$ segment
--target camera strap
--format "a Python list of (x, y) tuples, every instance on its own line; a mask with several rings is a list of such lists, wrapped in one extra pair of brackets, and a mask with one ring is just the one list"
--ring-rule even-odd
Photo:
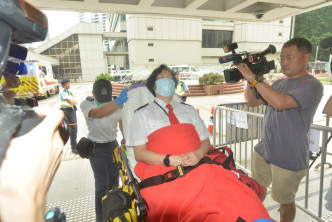
[(264, 99), (256, 88), (254, 88), (256, 94), (256, 98), (259, 99), (263, 100), (264, 104), (266, 105), (268, 102)]
[(1, 93), (0, 95), (0, 167), (10, 140), (14, 135), (24, 119), (25, 113), (22, 108), (10, 106), (5, 99)]

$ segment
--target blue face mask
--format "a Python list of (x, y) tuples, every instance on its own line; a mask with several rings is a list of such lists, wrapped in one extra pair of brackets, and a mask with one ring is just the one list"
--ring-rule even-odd
[(156, 88), (156, 92), (160, 95), (164, 97), (169, 97), (173, 95), (175, 91), (175, 83), (173, 79), (166, 78), (162, 78), (158, 80), (155, 83), (157, 87)]

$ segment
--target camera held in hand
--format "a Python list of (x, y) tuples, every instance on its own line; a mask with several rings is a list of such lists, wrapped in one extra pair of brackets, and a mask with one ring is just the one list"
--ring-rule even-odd
[[(0, 6), (0, 28), (1, 32), (0, 41), (0, 79), (4, 77), (1, 76), (8, 74), (21, 75), (27, 73), (27, 68), (24, 62), (27, 56), (28, 49), (18, 44), (35, 42), (45, 40), (48, 30), (48, 23), (46, 15), (41, 11), (26, 1), (4, 1), (7, 3)], [(37, 100), (30, 98), (15, 98), (15, 105), (9, 105), (4, 96), (0, 92), (0, 164), (6, 152), (6, 150), (11, 138), (21, 136), (27, 133), (40, 123), (45, 118), (35, 113), (31, 107), (39, 106)], [(58, 126), (60, 135), (65, 145), (69, 138), (69, 127), (67, 122), (64, 118)]]
[[(18, 137), (26, 134), (41, 122), (44, 118), (36, 113), (33, 109), (33, 107), (39, 104), (35, 104), (32, 106), (33, 102), (27, 102), (31, 105), (10, 105), (4, 102), (3, 98), (0, 102), (0, 126), (6, 126), (6, 131), (14, 137)], [(69, 126), (67, 122), (64, 117), (58, 127), (59, 133), (65, 145), (69, 138)], [(26, 99), (22, 100), (16, 100), (15, 98), (15, 103), (19, 101), (26, 103)], [(29, 101), (34, 101), (31, 97)]]
[[(265, 56), (270, 53), (273, 54), (277, 51), (276, 50), (275, 46), (270, 44), (267, 49), (259, 53), (251, 54), (247, 52), (237, 53), (235, 51), (238, 47), (237, 43), (233, 43), (228, 45), (223, 48), (225, 53), (232, 51), (232, 55), (223, 56), (219, 58), (219, 63), (221, 64), (233, 61), (233, 66), (243, 63), (247, 64), (250, 70), (257, 75), (263, 75), (267, 73), (271, 70), (275, 69), (275, 65), (274, 60), (268, 62)], [(225, 68), (224, 73), (225, 81), (228, 83), (235, 83), (242, 79), (243, 77), (240, 71), (236, 68), (226, 69)]]
[(34, 98), (28, 97), (26, 98), (14, 98), (15, 103), (14, 104), (14, 105), (19, 106), (23, 106), (34, 107), (38, 106), (38, 100)]

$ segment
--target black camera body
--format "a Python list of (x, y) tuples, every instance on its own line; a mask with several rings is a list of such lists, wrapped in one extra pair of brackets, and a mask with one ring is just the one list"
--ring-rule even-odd
[[(233, 61), (233, 66), (243, 63), (247, 64), (250, 70), (257, 75), (263, 75), (267, 73), (271, 70), (275, 69), (275, 65), (274, 60), (268, 62), (265, 55), (270, 53), (273, 54), (277, 51), (274, 45), (270, 45), (267, 49), (259, 53), (253, 54), (247, 52), (237, 53), (235, 51), (238, 47), (236, 42), (231, 44), (224, 47), (224, 52), (232, 52), (232, 56), (225, 56), (220, 58), (218, 62), (223, 63)], [(228, 83), (235, 83), (242, 79), (243, 77), (240, 71), (236, 68), (229, 69), (225, 69), (224, 72), (225, 81)]]
[[(26, 67), (24, 64), (28, 50), (24, 47), (17, 44), (30, 43), (45, 40), (48, 30), (48, 23), (46, 15), (41, 11), (26, 1), (20, 0), (10, 0), (6, 1), (1, 1), (0, 14), (0, 28), (1, 32), (0, 39), (0, 80), (3, 75), (13, 74), (18, 75), (26, 73)], [(0, 95), (0, 166), (8, 145), (11, 138), (21, 136), (27, 133), (42, 121), (44, 118), (36, 113), (31, 107), (37, 106), (38, 104), (37, 100), (30, 98), (15, 98), (15, 105), (9, 105), (1, 92)], [(58, 127), (60, 135), (65, 145), (69, 138), (69, 127), (67, 122), (64, 118)]]

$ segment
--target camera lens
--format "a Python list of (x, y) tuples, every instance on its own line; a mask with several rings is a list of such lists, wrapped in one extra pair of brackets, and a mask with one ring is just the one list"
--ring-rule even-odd
[(65, 144), (66, 144), (69, 138), (70, 133), (69, 132), (69, 125), (66, 119), (64, 118), (63, 118), (58, 127), (59, 132), (62, 139), (64, 143)]

